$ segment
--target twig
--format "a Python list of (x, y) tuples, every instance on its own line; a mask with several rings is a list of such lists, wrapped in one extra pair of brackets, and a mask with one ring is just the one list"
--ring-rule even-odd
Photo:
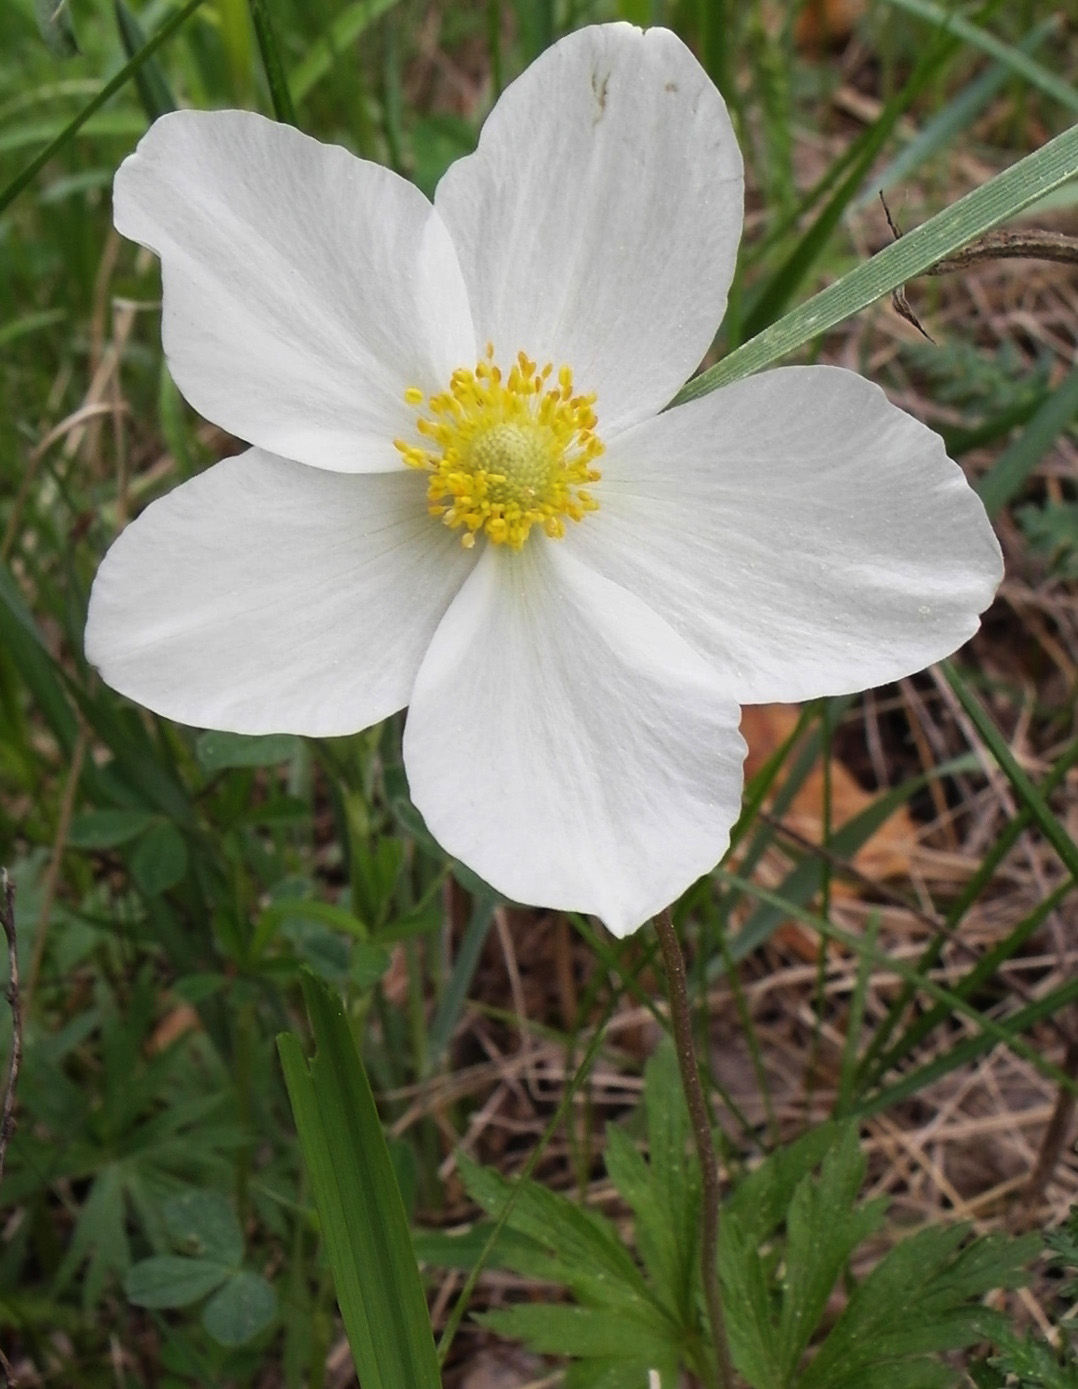
[[(15, 1127), (14, 1114), (16, 1091), (23, 1050), (23, 1029), (20, 994), (16, 928), (14, 903), (15, 887), (5, 868), (0, 868), (0, 918), (7, 944), (10, 976), (7, 997), (12, 1017), (12, 1042), (8, 1074), (0, 1116), (0, 1183), (2, 1179), (8, 1144)], [(4, 1352), (0, 1348), (0, 1372), (8, 1389), (13, 1389), (17, 1382), (10, 1364)]]
[[(1012, 1214), (1012, 1227), (1027, 1228), (1035, 1224), (1037, 1207), (1062, 1155), (1075, 1109), (1076, 1102), (1074, 1094), (1060, 1086), (1053, 1113), (1044, 1134), (1035, 1167)], [(1069, 1077), (1078, 1078), (1078, 1042), (1073, 1040), (1068, 1043), (1062, 1068)]]
[(10, 976), (7, 997), (12, 1017), (12, 1044), (7, 1081), (0, 1116), (0, 1181), (2, 1181), (7, 1148), (15, 1126), (14, 1119), (15, 1096), (23, 1049), (23, 1034), (14, 904), (15, 887), (5, 868), (0, 870), (0, 918), (7, 944)]
[[(1042, 229), (1032, 229), (1025, 231), (990, 231), (952, 255), (941, 259), (920, 273), (931, 277), (955, 272), (984, 261), (1000, 259), (1034, 259), (1057, 263), (1078, 264), (1078, 237)], [(902, 285), (892, 292), (892, 305), (897, 313), (916, 328), (927, 340), (935, 342), (924, 328), (909, 305)], [(901, 239), (902, 232), (894, 220), (882, 190), (879, 195), (889, 227), (895, 240)]]
[(735, 1389), (737, 1382), (729, 1348), (718, 1278), (717, 1263), (719, 1231), (719, 1176), (707, 1105), (701, 1084), (693, 1036), (684, 960), (668, 908), (654, 918), (667, 976), (672, 1025), (678, 1061), (693, 1128), (702, 1180), (703, 1215), (701, 1268), (704, 1295), (712, 1330), (720, 1382), (724, 1389)]

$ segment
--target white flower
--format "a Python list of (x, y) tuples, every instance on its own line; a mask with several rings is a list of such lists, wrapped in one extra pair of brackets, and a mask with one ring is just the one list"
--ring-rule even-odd
[(722, 857), (742, 792), (738, 703), (805, 699), (890, 681), (950, 652), (971, 635), (1001, 576), (1000, 553), (981, 506), (937, 437), (854, 373), (826, 367), (778, 369), (661, 413), (704, 355), (722, 318), (742, 222), (742, 164), (725, 106), (701, 67), (673, 33), (618, 24), (584, 29), (556, 44), (502, 95), (476, 149), (444, 175), (433, 205), (396, 174), (246, 112), (178, 113), (159, 119), (116, 176), (116, 226), (162, 258), (164, 346), (173, 377), (194, 408), (252, 445), (153, 503), (118, 539), (103, 562), (90, 599), (86, 653), (111, 686), (161, 714), (192, 724), (247, 733), (350, 734), (410, 705), (403, 750), (413, 798), (440, 843), (510, 898), (596, 914), (622, 936), (667, 904)]

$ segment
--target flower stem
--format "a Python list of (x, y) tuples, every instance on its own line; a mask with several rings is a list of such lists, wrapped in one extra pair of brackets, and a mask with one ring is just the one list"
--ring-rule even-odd
[(736, 1389), (737, 1382), (729, 1348), (718, 1278), (719, 1205), (720, 1201), (719, 1176), (708, 1108), (701, 1083), (693, 1037), (684, 959), (668, 908), (654, 918), (667, 978), (671, 1018), (678, 1061), (694, 1134), (702, 1181), (703, 1217), (701, 1263), (703, 1292), (711, 1326), (721, 1389)]

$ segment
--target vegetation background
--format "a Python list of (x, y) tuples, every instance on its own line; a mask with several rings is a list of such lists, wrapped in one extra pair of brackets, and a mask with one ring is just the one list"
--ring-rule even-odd
[[(390, 1136), (391, 1154), (424, 1252), (435, 1328), (443, 1327), (463, 1283), (436, 1234), (476, 1220), (479, 1179), (462, 1184), (460, 1152), (510, 1176), (538, 1152), (535, 1176), (631, 1229), (603, 1163), (606, 1124), (639, 1138), (644, 1067), (667, 1026), (652, 932), (614, 943), (595, 924), (497, 903), (430, 841), (406, 797), (398, 721), (347, 740), (242, 739), (165, 724), (112, 695), (84, 664), (81, 639), (89, 582), (112, 537), (145, 503), (239, 445), (191, 414), (160, 355), (157, 263), (111, 229), (110, 179), (155, 114), (172, 106), (274, 108), (255, 23), (270, 23), (301, 128), (399, 169), (429, 194), (449, 162), (470, 150), (496, 92), (563, 31), (606, 18), (670, 24), (692, 45), (730, 104), (745, 152), (750, 202), (737, 282), (715, 360), (891, 240), (878, 189), (908, 230), (1076, 122), (1077, 16), (1042, 0), (947, 5), (936, 0), (472, 0), (4, 0), (0, 10), (0, 852), (14, 882), (24, 1041), (17, 1114), (0, 1192), (0, 1344), (9, 1374), (25, 1386), (344, 1385), (354, 1382), (276, 1055), (275, 1034), (306, 1028), (299, 979), (309, 969), (345, 997)], [(977, 257), (876, 304), (802, 349), (801, 358), (851, 365), (940, 432), (986, 500), (1007, 554), (1007, 579), (979, 635), (953, 664), (856, 699), (746, 710), (749, 789), (730, 858), (677, 905), (729, 1173), (829, 1117), (855, 1118), (868, 1162), (864, 1194), (886, 1197), (887, 1219), (852, 1264), (865, 1268), (909, 1230), (966, 1219), (980, 1231), (1058, 1226), (1078, 1195), (1072, 1112), (1078, 1084), (1078, 723), (1078, 267), (1043, 257), (1045, 238), (1078, 234), (1078, 184), (1073, 179), (1007, 226), (1034, 258)], [(466, 1316), (445, 1362), (445, 1383), (475, 1389), (559, 1382), (560, 1360), (508, 1343)], [(1016, 1322), (1053, 1334), (1066, 1308), (1058, 1279), (1043, 1273), (1002, 1306)], [(553, 1296), (549, 1288), (502, 1268), (486, 1270), (470, 1295), (475, 1312)], [(167, 1254), (188, 1258), (186, 1296), (148, 1305), (138, 1266)], [(72, 133), (69, 127), (150, 37), (173, 25), (167, 40)], [(196, 1246), (218, 1269), (192, 1271)]]

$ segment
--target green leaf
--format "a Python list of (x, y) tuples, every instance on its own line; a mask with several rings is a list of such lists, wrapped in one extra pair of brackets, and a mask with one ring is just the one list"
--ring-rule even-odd
[(795, 1190), (802, 1181), (821, 1161), (828, 1150), (833, 1147), (841, 1132), (839, 1125), (826, 1123), (810, 1130), (793, 1142), (768, 1155), (759, 1166), (740, 1182), (723, 1210), (736, 1219), (748, 1239), (756, 1243), (761, 1243), (775, 1233), (785, 1218)]
[(673, 401), (677, 405), (695, 399), (727, 383), (738, 380), (786, 356), (948, 256), (1078, 173), (1078, 124), (925, 222), (819, 293), (688, 383)]
[(222, 1284), (233, 1273), (228, 1265), (211, 1259), (196, 1259), (167, 1255), (148, 1258), (131, 1266), (124, 1279), (124, 1292), (133, 1305), (154, 1308), (174, 1308), (187, 1306), (200, 1300)]
[(264, 1330), (273, 1320), (277, 1312), (277, 1298), (273, 1288), (261, 1275), (248, 1271), (241, 1271), (231, 1275), (205, 1307), (202, 1318), (203, 1325), (208, 1334), (219, 1344), (226, 1347), (236, 1347), (244, 1345)]
[(1019, 1286), (1029, 1278), (1023, 1266), (1037, 1252), (1036, 1238), (1014, 1240), (994, 1235), (962, 1246), (968, 1235), (968, 1226), (930, 1226), (898, 1244), (854, 1291), (844, 1311), (798, 1385), (798, 1389), (857, 1389), (866, 1384), (914, 1385), (950, 1382), (938, 1378), (931, 1358), (940, 1352), (957, 1349), (984, 1339), (988, 1316), (979, 1299), (994, 1288)]
[(186, 843), (181, 833), (172, 825), (166, 822), (156, 824), (144, 834), (135, 847), (130, 860), (130, 868), (133, 879), (142, 892), (149, 896), (158, 895), (175, 886), (183, 877), (187, 869), (188, 855)]
[(644, 1316), (630, 1308), (527, 1304), (475, 1316), (475, 1320), (504, 1336), (522, 1340), (538, 1353), (607, 1358), (631, 1362), (643, 1371), (661, 1361), (667, 1361), (678, 1348), (671, 1324), (656, 1315)]
[[(140, 101), (148, 121), (152, 122), (162, 115), (177, 109), (177, 103), (170, 89), (162, 67), (156, 59), (150, 57), (135, 71), (134, 78)], [(146, 40), (141, 27), (124, 0), (114, 0), (114, 10), (122, 44), (129, 61), (145, 46)]]
[(196, 744), (196, 755), (200, 764), (206, 771), (214, 772), (230, 768), (274, 766), (292, 759), (301, 748), (301, 740), (293, 734), (275, 734), (252, 736), (216, 731), (207, 731), (200, 735)]
[(32, 183), (36, 176), (91, 118), (117, 92), (126, 84), (157, 49), (192, 16), (206, 0), (189, 0), (179, 10), (175, 11), (139, 52), (120, 69), (76, 115), (0, 193), (0, 214)]
[(865, 1169), (856, 1127), (849, 1127), (843, 1135), (839, 1145), (824, 1158), (818, 1180), (806, 1176), (796, 1190), (788, 1213), (782, 1302), (777, 1335), (776, 1359), (782, 1383), (790, 1383), (802, 1356), (818, 1326), (837, 1281), (851, 1254), (881, 1225), (886, 1199), (858, 1206), (857, 1199)]
[(470, 1197), (495, 1217), (513, 1195), (515, 1200), (507, 1222), (510, 1229), (534, 1240), (537, 1252), (520, 1271), (563, 1284), (579, 1295), (601, 1300), (634, 1298), (642, 1304), (655, 1302), (635, 1263), (610, 1222), (596, 1212), (591, 1211), (533, 1181), (511, 1182), (493, 1170), (481, 1167), (462, 1153), (457, 1153), (458, 1170)]
[(152, 812), (130, 809), (106, 809), (81, 812), (73, 816), (67, 840), (69, 847), (87, 850), (100, 850), (113, 848), (131, 841), (157, 822), (157, 817)]
[(690, 1127), (673, 1045), (665, 1039), (645, 1069), (645, 1099), (649, 1160), (646, 1164), (625, 1135), (613, 1126), (607, 1129), (607, 1172), (634, 1212), (636, 1246), (659, 1295), (669, 1304), (680, 1324), (688, 1328), (695, 1323), (695, 1292), (699, 1254), (700, 1191), (698, 1166), (689, 1154)]
[(73, 25), (68, 0), (33, 0), (39, 31), (49, 50), (57, 57), (68, 58), (77, 55), (80, 51)]
[(317, 1050), (313, 1061), (306, 1063), (296, 1039), (286, 1034), (278, 1038), (279, 1053), (318, 1212), (339, 1303), (359, 1378), (365, 1389), (439, 1389), (440, 1379), (425, 1299), (414, 1257), (406, 1216), (392, 1168), (375, 1103), (346, 1018), (338, 1000), (309, 975), (304, 977), (304, 992)]
[(248, 0), (248, 5), (259, 48), (275, 114), (277, 120), (294, 126), (298, 125), (287, 78), (280, 52), (270, 7), (266, 0)]
[(244, 1244), (242, 1232), (230, 1202), (217, 1192), (205, 1190), (191, 1190), (172, 1197), (165, 1203), (163, 1214), (166, 1229), (176, 1248), (191, 1256), (212, 1260), (233, 1268), (237, 1268), (242, 1259)]

